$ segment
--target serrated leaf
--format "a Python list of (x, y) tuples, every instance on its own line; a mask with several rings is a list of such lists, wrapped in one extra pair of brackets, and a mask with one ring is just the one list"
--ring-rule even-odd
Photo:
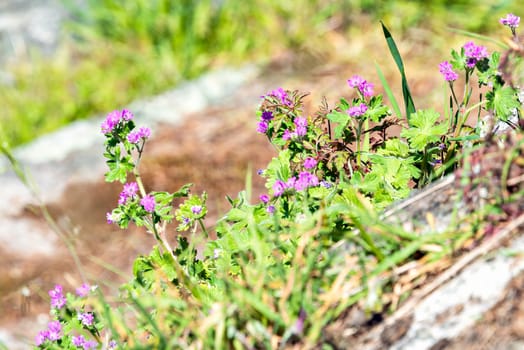
[(410, 127), (401, 131), (401, 136), (407, 138), (409, 143), (412, 148), (418, 151), (422, 151), (429, 144), (439, 141), (440, 137), (447, 132), (447, 124), (437, 122), (440, 116), (435, 110), (419, 110), (411, 115), (410, 123)]
[(514, 89), (510, 87), (499, 87), (487, 93), (486, 97), (488, 101), (487, 108), (494, 111), (496, 116), (501, 120), (505, 121), (509, 119), (512, 114), (514, 109), (520, 107), (520, 104)]
[(334, 111), (327, 115), (327, 117), (330, 121), (338, 123), (346, 123), (348, 122), (350, 118), (348, 114), (346, 112)]

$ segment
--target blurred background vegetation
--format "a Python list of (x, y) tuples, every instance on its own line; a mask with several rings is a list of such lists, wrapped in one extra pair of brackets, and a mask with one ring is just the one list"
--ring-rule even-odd
[(377, 39), (369, 35), (370, 28), (377, 29), (379, 20), (384, 21), (398, 41), (412, 40), (425, 55), (420, 55), (421, 66), (427, 54), (445, 57), (449, 54), (449, 28), (492, 34), (503, 30), (497, 20), (509, 12), (519, 13), (519, 1), (503, 0), (409, 0), (300, 0), (294, 1), (262, 0), (89, 0), (82, 1), (62, 0), (72, 16), (64, 27), (62, 45), (51, 57), (35, 53), (6, 67), (13, 77), (13, 83), (0, 85), (0, 103), (3, 107), (0, 122), (8, 141), (16, 146), (72, 121), (119, 108), (135, 99), (159, 93), (186, 79), (191, 79), (213, 68), (239, 65), (248, 62), (264, 65), (285, 51), (298, 52), (327, 61), (338, 57), (341, 61), (352, 55), (351, 48), (357, 42), (366, 42)]

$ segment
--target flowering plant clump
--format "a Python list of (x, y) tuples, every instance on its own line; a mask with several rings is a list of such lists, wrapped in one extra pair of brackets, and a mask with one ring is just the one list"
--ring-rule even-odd
[[(325, 100), (314, 116), (304, 114), (304, 100), (307, 94), (280, 88), (263, 95), (257, 113), (256, 131), (266, 136), (279, 152), (266, 167), (256, 172), (266, 180), (266, 190), (253, 205), (248, 190), (240, 192), (236, 199), (228, 198), (232, 208), (210, 228), (205, 226), (207, 194), (192, 195), (189, 183), (176, 192), (145, 191), (138, 166), (151, 132), (147, 127), (136, 128), (130, 110), (110, 112), (100, 127), (105, 139), (105, 155), (109, 169), (106, 181), (120, 181), (123, 185), (116, 207), (106, 215), (107, 222), (125, 229), (130, 224), (145, 227), (156, 243), (149, 255), (136, 257), (133, 267), (133, 280), (120, 287), (120, 299), (134, 312), (120, 314), (104, 304), (100, 307), (87, 303), (93, 290), (87, 284), (77, 288), (77, 297), (65, 294), (59, 284), (50, 291), (52, 322), (35, 339), (39, 348), (59, 347), (77, 349), (124, 347), (174, 349), (203, 348), (285, 348), (299, 344), (308, 349), (331, 343), (324, 333), (325, 326), (342, 315), (349, 307), (361, 307), (369, 314), (395, 309), (400, 301), (385, 300), (375, 297), (397, 288), (397, 268), (422, 255), (421, 261), (432, 261), (457, 251), (466, 240), (479, 236), (463, 233), (422, 235), (385, 222), (378, 213), (395, 200), (405, 198), (414, 187), (421, 187), (458, 167), (462, 149), (483, 140), (479, 125), (469, 126), (471, 112), (477, 112), (477, 123), (486, 116), (516, 128), (522, 125), (518, 89), (504, 80), (499, 70), (500, 54), (469, 41), (438, 66), (450, 93), (445, 117), (432, 109), (415, 109), (402, 67), (403, 91), (406, 113), (402, 114), (386, 81), (381, 79), (393, 107), (389, 109), (373, 83), (356, 74), (347, 80), (349, 98), (342, 98), (331, 108)], [(396, 63), (402, 62), (390, 33), (382, 27)], [(509, 15), (500, 22), (514, 31), (520, 21)], [(479, 101), (470, 107), (473, 89), (480, 89)], [(465, 93), (459, 97), (455, 90), (463, 76)], [(400, 127), (400, 133), (389, 133), (390, 126)], [(174, 200), (179, 198), (185, 198), (175, 209)], [(177, 228), (169, 229), (174, 220)]]
[(65, 296), (61, 285), (57, 285), (49, 291), (52, 319), (48, 324), (47, 329), (40, 331), (35, 338), (35, 345), (40, 349), (81, 349), (85, 350), (102, 348), (105, 349), (116, 349), (118, 345), (116, 341), (108, 337), (109, 333), (104, 331), (105, 325), (99, 316), (92, 310), (90, 310), (89, 302), (97, 288), (84, 283), (76, 289), (76, 295), (69, 293)]

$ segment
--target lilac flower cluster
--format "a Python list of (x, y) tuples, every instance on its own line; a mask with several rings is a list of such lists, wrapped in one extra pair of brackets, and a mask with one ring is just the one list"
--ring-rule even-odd
[(92, 287), (88, 284), (87, 283), (83, 283), (80, 287), (76, 288), (76, 292), (77, 296), (82, 297), (87, 297), (90, 292)]
[(302, 191), (310, 187), (317, 186), (319, 183), (318, 177), (315, 175), (306, 171), (302, 171), (297, 177), (291, 177), (285, 182), (281, 180), (276, 180), (272, 187), (274, 196), (277, 197), (281, 196), (285, 191), (289, 189), (293, 189), (297, 191)]
[(282, 136), (283, 140), (289, 140), (293, 138), (305, 136), (307, 132), (307, 127), (308, 123), (307, 118), (303, 117), (296, 117), (294, 120), (295, 130), (291, 131), (288, 129), (285, 130)]
[(39, 346), (43, 344), (48, 340), (52, 342), (59, 340), (62, 338), (62, 326), (60, 322), (60, 321), (55, 320), (48, 323), (48, 328), (45, 330), (39, 332), (35, 339), (35, 342), (37, 346)]
[[(35, 338), (35, 342), (37, 346), (44, 345), (47, 341), (54, 342), (61, 340), (65, 337), (68, 337), (68, 327), (63, 327), (62, 323), (58, 320), (54, 320), (50, 322), (49, 321), (47, 329), (39, 332)], [(48, 292), (51, 299), (51, 308), (56, 309), (62, 309), (66, 304), (66, 299), (63, 292), (63, 287), (60, 285), (55, 285), (55, 287)], [(91, 340), (87, 340), (81, 335), (76, 336), (72, 336), (71, 341), (75, 346), (85, 350), (92, 349), (96, 349), (98, 346), (98, 342)], [(94, 314), (90, 312), (81, 312), (79, 311), (76, 316), (84, 327), (93, 327), (95, 318)], [(81, 298), (84, 298), (88, 296), (93, 287), (86, 283), (85, 283), (76, 289), (76, 295)], [(116, 342), (112, 341), (110, 344), (109, 348), (112, 349), (116, 347)]]
[(262, 203), (266, 204), (268, 203), (270, 198), (269, 197), (267, 194), (263, 194), (259, 196), (259, 200), (260, 199)]
[(63, 289), (61, 285), (56, 285), (53, 289), (48, 292), (49, 296), (50, 296), (51, 308), (60, 309), (65, 306), (66, 302), (66, 299), (63, 293)]
[(133, 131), (128, 134), (127, 139), (130, 143), (137, 144), (141, 139), (145, 140), (150, 137), (151, 133), (151, 130), (147, 127), (140, 127), (137, 131)]
[(93, 325), (94, 319), (94, 315), (91, 313), (88, 312), (84, 313), (79, 313), (77, 316), (78, 319), (84, 326), (89, 327)]
[(140, 202), (140, 203), (144, 208), (147, 212), (152, 213), (154, 212), (156, 203), (155, 202), (155, 198), (151, 195), (147, 195), (141, 199)]
[(267, 131), (269, 127), (269, 122), (273, 119), (273, 115), (271, 111), (264, 111), (261, 116), (261, 120), (259, 122), (257, 126), (257, 132), (265, 134)]
[(348, 115), (352, 117), (358, 117), (364, 115), (368, 109), (368, 107), (365, 103), (361, 103), (361, 104), (354, 106), (350, 107), (347, 111)]
[(86, 340), (84, 336), (80, 335), (76, 336), (72, 336), (72, 342), (76, 347), (80, 347), (85, 350), (96, 349), (98, 345), (96, 341), (90, 340)]
[(202, 206), (200, 205), (194, 205), (191, 207), (191, 211), (193, 214), (198, 216), (199, 215), (202, 213)]
[(317, 160), (315, 158), (311, 157), (307, 157), (304, 162), (304, 164), (303, 164), (305, 169), (311, 169), (315, 168), (317, 164)]
[(286, 106), (291, 107), (293, 104), (286, 91), (282, 88), (278, 88), (278, 89), (272, 91), (263, 97), (271, 96), (277, 98), (282, 104)]
[(465, 56), (466, 56), (466, 66), (469, 68), (474, 68), (476, 64), (476, 63), (485, 58), (488, 57), (488, 53), (486, 47), (482, 46), (479, 46), (475, 45), (472, 41), (468, 41), (463, 47)]
[(118, 204), (123, 205), (127, 203), (129, 199), (135, 199), (137, 195), (138, 190), (138, 186), (136, 182), (131, 182), (125, 184), (123, 189), (119, 196)]
[(102, 122), (101, 127), (102, 132), (105, 134), (112, 132), (115, 127), (121, 122), (129, 121), (133, 119), (133, 115), (128, 109), (123, 109), (122, 111), (118, 110), (114, 110), (107, 115), (105, 120)]
[(511, 13), (509, 14), (507, 14), (506, 17), (500, 19), (499, 22), (503, 25), (507, 26), (514, 31), (514, 29), (518, 27), (520, 22), (520, 17), (517, 16)]
[(439, 64), (439, 70), (442, 75), (443, 75), (445, 80), (449, 82), (452, 82), (458, 79), (458, 75), (457, 73), (453, 71), (452, 66), (448, 61), (445, 61)]
[(354, 75), (353, 77), (347, 80), (349, 86), (353, 88), (357, 88), (364, 97), (371, 97), (374, 93), (374, 86), (373, 84), (368, 82), (360, 76), (358, 75)]

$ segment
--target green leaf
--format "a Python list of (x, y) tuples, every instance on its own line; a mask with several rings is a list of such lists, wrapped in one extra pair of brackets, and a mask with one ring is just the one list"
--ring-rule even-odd
[(347, 126), (350, 119), (349, 115), (346, 112), (334, 111), (333, 112), (328, 114), (327, 117), (330, 121), (337, 123), (336, 127), (334, 129), (335, 138), (341, 138), (344, 132), (344, 130)]
[(390, 102), (395, 113), (399, 118), (402, 116), (401, 113), (398, 103), (387, 81), (384, 76), (382, 71), (376, 62), (375, 61), (375, 65), (377, 73), (377, 74), (382, 84)]
[(506, 121), (511, 116), (514, 109), (520, 107), (517, 95), (514, 89), (510, 87), (497, 87), (492, 91), (491, 91), (486, 94), (486, 99), (488, 99), (487, 108), (494, 111), (496, 116), (502, 121)]
[(288, 181), (290, 174), (290, 160), (291, 154), (289, 149), (285, 150), (280, 152), (279, 153), (278, 157), (274, 157), (269, 164), (263, 174), (267, 177), (266, 188), (271, 189), (276, 180)]
[(412, 148), (418, 151), (422, 151), (428, 145), (438, 141), (442, 135), (446, 134), (448, 127), (446, 123), (439, 123), (437, 122), (440, 116), (435, 110), (420, 110), (411, 115), (411, 128), (402, 130), (401, 136), (407, 138), (409, 143)]
[(416, 111), (412, 96), (408, 85), (403, 63), (402, 59), (395, 42), (391, 34), (382, 21), (381, 23), (385, 38), (391, 54), (400, 72), (402, 79), (402, 89), (406, 111), (406, 117), (409, 124), (412, 116), (411, 115)]

